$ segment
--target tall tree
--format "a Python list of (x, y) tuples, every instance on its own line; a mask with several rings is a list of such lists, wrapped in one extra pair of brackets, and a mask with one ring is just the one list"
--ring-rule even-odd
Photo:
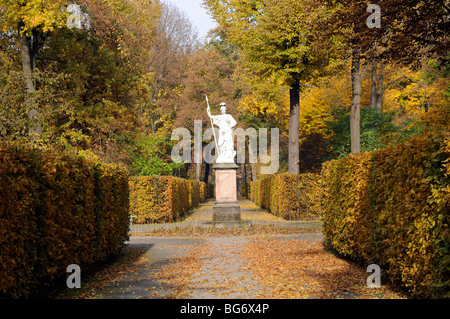
[(150, 89), (148, 98), (142, 111), (146, 113), (149, 121), (151, 132), (155, 133), (158, 128), (162, 126), (161, 122), (170, 118), (175, 110), (173, 106), (176, 106), (178, 98), (182, 90), (184, 77), (187, 70), (190, 56), (194, 53), (198, 45), (198, 35), (192, 23), (186, 15), (175, 6), (169, 3), (161, 3), (161, 14), (157, 25), (156, 32), (155, 42), (151, 49), (151, 57), (148, 66), (148, 70), (152, 75), (149, 81), (148, 85)]
[(317, 50), (319, 39), (315, 26), (317, 21), (327, 19), (329, 13), (325, 3), (320, 4), (315, 1), (307, 0), (205, 0), (205, 4), (210, 10), (216, 20), (226, 32), (230, 42), (238, 45), (242, 51), (243, 56), (241, 58), (247, 72), (256, 75), (259, 81), (269, 81), (286, 85), (290, 91), (289, 159), (289, 173), (299, 173), (299, 101), (301, 84), (309, 81), (318, 75), (327, 63), (334, 44), (330, 42), (327, 50)]
[(64, 26), (68, 15), (64, 8), (68, 2), (67, 0), (56, 0), (49, 3), (42, 0), (0, 0), (0, 13), (2, 22), (2, 32), (7, 32), (16, 31), (19, 41), (22, 63), (22, 68), (27, 92), (29, 96), (27, 100), (29, 109), (29, 117), (31, 121), (37, 123), (37, 126), (29, 131), (31, 133), (42, 134), (42, 124), (37, 122), (39, 121), (39, 112), (37, 108), (34, 104), (34, 95), (36, 92), (36, 83), (33, 77), (33, 71), (36, 67), (36, 61), (39, 50), (42, 46), (45, 38), (48, 34), (56, 29)]
[[(338, 0), (334, 2), (336, 7), (334, 23), (336, 28), (323, 28), (329, 30), (328, 37), (332, 36), (334, 30), (343, 31), (352, 50), (360, 50), (360, 59), (365, 63), (372, 62), (372, 91), (371, 106), (380, 112), (382, 105), (384, 71), (385, 63), (393, 62), (420, 67), (422, 56), (437, 58), (444, 67), (448, 59), (448, 53), (450, 46), (448, 35), (450, 7), (447, 0), (434, 1), (430, 0), (387, 0), (381, 1), (376, 5), (376, 9), (366, 1), (360, 0)], [(378, 19), (377, 25), (373, 19)]]
[(364, 68), (361, 72), (360, 57), (361, 52), (360, 49), (354, 49), (352, 56), (352, 66), (351, 70), (352, 86), (352, 103), (350, 115), (350, 126), (351, 148), (351, 153), (359, 154), (361, 149), (360, 134), (360, 124), (361, 102), (361, 90), (362, 80), (365, 74), (366, 68)]
[[(153, 42), (159, 11), (159, 7), (154, 0), (109, 0), (105, 1), (91, 0), (80, 0), (75, 2), (80, 6), (83, 18), (82, 29), (69, 29), (67, 22), (67, 8), (62, 0), (60, 8), (52, 10), (62, 15), (61, 22), (52, 28), (44, 23), (43, 17), (51, 15), (46, 10), (53, 9), (54, 2), (40, 1), (39, 11), (30, 5), (39, 1), (20, 1), (25, 6), (23, 15), (24, 30), (34, 24), (41, 34), (38, 53), (30, 59), (38, 67), (33, 70), (32, 77), (35, 93), (22, 101), (33, 101), (33, 107), (38, 110), (43, 128), (41, 140), (61, 147), (92, 151), (107, 160), (126, 160), (127, 156), (125, 144), (136, 137), (141, 128), (136, 120), (136, 107), (142, 99), (142, 79), (147, 76), (151, 46)], [(18, 55), (13, 61), (21, 62), (20, 51), (9, 49), (16, 47), (20, 50), (20, 39), (13, 22), (2, 26), (1, 39), (7, 39), (8, 55)], [(8, 7), (13, 1), (2, 1), (0, 21), (8, 21), (10, 13), (19, 12), (20, 8)], [(7, 107), (14, 105), (16, 109), (25, 109), (25, 103), (11, 103)], [(11, 131), (9, 123), (7, 129), (0, 128), (1, 133)], [(9, 73), (13, 75), (16, 69), (14, 64)], [(26, 86), (22, 85), (19, 90), (26, 91)], [(18, 94), (8, 88), (8, 93)], [(33, 41), (33, 31), (29, 36)], [(7, 86), (16, 85), (13, 81)], [(48, 19), (55, 23), (54, 19)]]
[(174, 123), (175, 125), (189, 128), (193, 130), (195, 120), (202, 120), (203, 124), (208, 126), (210, 122), (208, 115), (206, 113), (206, 101), (205, 96), (208, 96), (211, 107), (213, 111), (219, 111), (219, 104), (223, 102), (227, 103), (227, 113), (232, 113), (235, 107), (233, 98), (234, 88), (233, 82), (231, 77), (233, 71), (228, 61), (224, 58), (213, 48), (211, 49), (200, 49), (190, 56), (187, 69), (183, 81), (184, 90), (180, 96), (180, 106)]

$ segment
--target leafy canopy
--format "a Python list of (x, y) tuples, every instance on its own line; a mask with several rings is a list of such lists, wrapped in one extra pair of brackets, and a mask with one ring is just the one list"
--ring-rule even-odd
[(275, 80), (290, 86), (293, 81), (301, 79), (305, 81), (318, 75), (322, 67), (327, 66), (327, 59), (332, 53), (332, 44), (325, 50), (316, 50), (318, 41), (327, 41), (319, 37), (318, 30), (312, 27), (318, 20), (327, 20), (330, 16), (330, 11), (324, 4), (309, 0), (210, 0), (206, 0), (205, 4), (211, 11), (213, 16), (224, 29), (230, 42), (239, 46), (242, 51), (242, 61), (249, 73), (257, 74), (261, 79), (268, 80), (272, 74)]
[(41, 28), (43, 32), (50, 32), (58, 28), (65, 26), (69, 13), (65, 10), (61, 10), (69, 4), (69, 0), (54, 0), (50, 1), (42, 0), (0, 0), (0, 32), (7, 32), (17, 28), (19, 22), (23, 23), (21, 30), (22, 33), (30, 36), (34, 28)]

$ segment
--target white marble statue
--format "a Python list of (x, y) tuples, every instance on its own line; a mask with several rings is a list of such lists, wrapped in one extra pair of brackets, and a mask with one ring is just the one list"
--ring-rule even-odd
[(236, 154), (234, 147), (233, 132), (232, 128), (237, 124), (236, 120), (229, 114), (226, 114), (226, 104), (221, 102), (220, 107), (221, 115), (211, 115), (209, 106), (208, 104), (207, 113), (210, 118), (213, 125), (217, 125), (219, 128), (219, 134), (217, 142), (218, 152), (218, 156), (215, 163), (235, 163), (234, 158)]

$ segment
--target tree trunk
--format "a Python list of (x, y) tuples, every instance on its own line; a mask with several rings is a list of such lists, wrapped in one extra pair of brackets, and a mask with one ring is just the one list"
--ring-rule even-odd
[(351, 148), (351, 153), (358, 154), (360, 153), (360, 114), (361, 92), (361, 88), (362, 76), (360, 73), (360, 50), (353, 50), (352, 59), (352, 67), (351, 71), (352, 85), (352, 102), (350, 118), (350, 126)]
[(33, 65), (32, 58), (31, 42), (29, 37), (21, 36), (20, 39), (20, 43), (22, 62), (22, 69), (23, 71), (25, 84), (27, 89), (27, 93), (31, 95), (35, 93), (36, 89), (35, 84), (32, 78)]
[(30, 129), (29, 134), (33, 137), (31, 138), (32, 144), (35, 138), (34, 135), (42, 135), (42, 126), (39, 122), (39, 113), (36, 106), (34, 103), (34, 95), (36, 92), (36, 84), (32, 76), (33, 71), (36, 66), (36, 60), (39, 42), (39, 33), (34, 29), (31, 37), (25, 35), (20, 33), (24, 25), (23, 22), (18, 22), (18, 31), (20, 39), (20, 46), (22, 62), (22, 68), (24, 76), (24, 80), (28, 95), (27, 101), (29, 110), (28, 116), (32, 124), (33, 123), (38, 122), (35, 128)]
[(245, 172), (245, 162), (241, 162), (243, 163), (240, 163), (240, 179), (238, 183), (238, 195), (242, 194), (241, 190), (242, 188), (243, 183), (247, 182), (246, 181)]
[(190, 179), (189, 172), (191, 165), (190, 163), (186, 163), (185, 165), (186, 171), (185, 178), (186, 176), (189, 180), (189, 177)]
[(300, 85), (299, 80), (295, 80), (290, 90), (290, 107), (289, 130), (289, 139), (288, 172), (292, 174), (299, 174), (299, 115), (300, 93)]
[(196, 163), (196, 180), (199, 181), (200, 181), (201, 165), (201, 163)]
[(210, 164), (209, 164), (205, 162), (204, 163), (205, 167), (203, 181), (204, 182), (208, 184), (209, 180), (210, 170)]
[(378, 85), (376, 95), (375, 107), (378, 112), (380, 113), (382, 112), (383, 96), (385, 89), (384, 85), (383, 87), (384, 77), (384, 67), (385, 67), (383, 62), (380, 62), (379, 76), (378, 81)]
[(370, 104), (372, 109), (376, 109), (378, 93), (379, 93), (378, 88), (378, 82), (377, 84), (378, 78), (377, 72), (378, 66), (378, 61), (376, 56), (375, 56), (372, 61), (371, 88), (371, 104)]
[(202, 160), (201, 168), (200, 173), (200, 181), (204, 181), (205, 171), (206, 163)]
[[(380, 114), (382, 110), (382, 99), (384, 91), (383, 83), (384, 81), (384, 63), (378, 61), (378, 54), (375, 52), (372, 62), (371, 90), (371, 108), (376, 110)], [(376, 43), (375, 45), (375, 51), (376, 49)], [(379, 64), (379, 69), (378, 67)]]
[(255, 164), (251, 164), (251, 165), (252, 181), (256, 181), (257, 179), (257, 165)]
[(246, 163), (244, 162), (242, 163), (241, 164), (241, 173), (242, 183), (246, 183)]

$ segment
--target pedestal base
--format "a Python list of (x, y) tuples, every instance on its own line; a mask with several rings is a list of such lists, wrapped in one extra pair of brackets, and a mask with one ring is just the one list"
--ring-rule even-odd
[(233, 163), (221, 163), (214, 166), (216, 178), (216, 201), (213, 207), (213, 222), (237, 222), (241, 221), (241, 211), (237, 199), (236, 174), (238, 166)]
[(237, 202), (217, 203), (217, 201), (213, 207), (213, 221), (218, 222), (234, 222), (241, 221), (241, 212), (240, 207)]

